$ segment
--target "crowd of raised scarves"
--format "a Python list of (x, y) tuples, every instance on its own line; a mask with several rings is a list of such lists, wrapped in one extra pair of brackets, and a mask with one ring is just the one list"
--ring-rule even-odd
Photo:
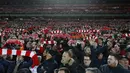
[[(52, 26), (44, 27), (42, 27), (32, 26), (27, 29), (19, 28), (20, 29), (14, 28), (2, 28), (1, 31), (1, 48), (4, 49), (15, 49), (17, 48), (8, 48), (6, 44), (13, 43), (21, 45), (19, 46), (21, 47), (17, 49), (24, 50), (27, 50), (27, 46), (28, 46), (26, 41), (24, 40), (30, 39), (28, 40), (33, 40), (34, 45), (36, 45), (35, 42), (37, 43), (37, 47), (40, 47), (40, 49), (36, 49), (40, 51), (36, 52), (38, 55), (43, 53), (45, 47), (42, 45), (56, 45), (60, 43), (65, 41), (62, 40), (67, 40), (68, 42), (66, 43), (70, 46), (74, 46), (78, 43), (80, 43), (82, 44), (82, 48), (85, 47), (86, 42), (88, 39), (90, 43), (96, 47), (98, 44), (98, 39), (101, 38), (102, 38), (104, 42), (107, 40), (112, 40), (116, 42), (118, 41), (118, 43), (120, 38), (123, 39), (119, 41), (125, 40), (130, 38), (129, 30), (126, 30), (122, 31), (124, 30), (117, 31), (117, 28), (107, 27), (109, 26), (103, 26), (99, 28), (101, 29), (95, 29), (91, 26), (87, 25), (84, 25), (79, 28), (75, 27), (72, 27), (74, 31), (65, 31), (62, 29), (53, 30)], [(127, 48), (124, 49), (127, 50), (128, 50), (128, 46)], [(58, 50), (61, 51), (62, 51), (62, 49)], [(19, 40), (20, 42), (20, 43), (18, 42)], [(33, 49), (34, 50), (37, 48)], [(26, 44), (26, 48), (25, 46)], [(60, 39), (60, 42), (59, 41)]]

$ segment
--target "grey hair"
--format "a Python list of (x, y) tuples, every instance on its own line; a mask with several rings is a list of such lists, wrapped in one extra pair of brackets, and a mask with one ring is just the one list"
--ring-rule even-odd
[(101, 72), (98, 68), (94, 67), (95, 68), (89, 68), (85, 69), (85, 72), (88, 73), (86, 72), (97, 73), (101, 73)]

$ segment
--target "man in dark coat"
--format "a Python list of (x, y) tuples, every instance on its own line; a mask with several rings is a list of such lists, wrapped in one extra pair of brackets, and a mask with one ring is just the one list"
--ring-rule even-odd
[(6, 61), (2, 56), (1, 54), (0, 57), (0, 66), (1, 70), (5, 72), (7, 70), (9, 62)]
[(107, 64), (107, 61), (102, 53), (98, 53), (100, 54), (97, 54), (97, 57), (95, 61), (95, 67), (99, 68), (101, 65)]
[(13, 73), (15, 73), (19, 71), (21, 69), (25, 68), (29, 69), (29, 66), (30, 68), (33, 63), (31, 58), (28, 59), (30, 60), (24, 60), (24, 57), (22, 56), (17, 56), (16, 61), (11, 63), (10, 66), (13, 68), (11, 69)]
[(69, 51), (65, 51), (62, 56), (62, 58), (61, 62), (63, 66), (61, 67), (67, 67), (70, 71), (70, 73), (78, 73), (77, 70), (76, 70), (78, 66), (76, 61), (73, 59), (71, 53)]
[(12, 63), (4, 58), (2, 57), (4, 56), (0, 56), (0, 69), (1, 69), (0, 73), (4, 72), (5, 73), (10, 73), (12, 69), (11, 68), (10, 64)]
[(109, 51), (108, 46), (105, 42), (104, 43), (102, 38), (101, 37), (100, 39), (99, 37), (98, 42), (96, 49), (96, 53), (101, 53), (105, 56), (103, 57), (108, 57), (108, 49)]
[(38, 66), (37, 71), (39, 73), (45, 73), (43, 72), (48, 73), (53, 73), (56, 68), (58, 67), (57, 63), (54, 59), (53, 56), (55, 55), (53, 50), (50, 50), (46, 52), (46, 54), (45, 58), (46, 56), (45, 61), (43, 61), (41, 65)]
[(124, 68), (130, 70), (129, 62), (127, 57), (126, 56), (122, 56), (119, 62), (120, 65)]
[(82, 64), (81, 64), (77, 67), (78, 73), (85, 73), (85, 69), (91, 67), (95, 66), (94, 65), (92, 61), (91, 60), (90, 56), (86, 55), (84, 55), (84, 59)]
[(2, 64), (0, 64), (0, 73), (5, 73), (5, 72), (4, 68)]
[(118, 62), (119, 58), (119, 55), (115, 54), (110, 54), (108, 57), (107, 64), (108, 62), (108, 64), (101, 66), (100, 69), (102, 73), (130, 73), (130, 71), (125, 69), (120, 66)]
[(101, 71), (97, 68), (87, 68), (85, 73), (101, 73)]

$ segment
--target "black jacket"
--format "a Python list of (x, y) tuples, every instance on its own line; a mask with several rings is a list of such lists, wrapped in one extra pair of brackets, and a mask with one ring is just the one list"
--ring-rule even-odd
[(62, 66), (63, 67), (65, 67), (69, 69), (70, 73), (78, 73), (77, 69), (78, 65), (78, 63), (73, 59), (75, 61), (72, 61), (70, 60), (69, 64), (71, 61), (72, 65), (67, 64)]
[(9, 68), (11, 68), (10, 63), (11, 65), (11, 62), (2, 58), (0, 58), (0, 66), (1, 70), (0, 73), (2, 73), (3, 70), (5, 73), (10, 73), (11, 69)]
[(4, 67), (1, 63), (0, 66), (0, 73), (5, 73)]
[(91, 63), (89, 66), (85, 66), (84, 64), (80, 64), (77, 68), (76, 71), (77, 69), (78, 73), (85, 73), (85, 69), (88, 68), (90, 68), (91, 66), (91, 68), (95, 66)]
[[(29, 66), (30, 68), (33, 62), (30, 58), (30, 60), (21, 62), (18, 67), (17, 70), (18, 71), (21, 69), (25, 68), (29, 69)], [(16, 62), (17, 61), (12, 61), (14, 62), (11, 62), (9, 67), (8, 68), (9, 72), (6, 73), (11, 73), (15, 70)]]
[(103, 73), (130, 73), (130, 71), (123, 68), (119, 65), (118, 66), (113, 68), (108, 66), (106, 63), (105, 65), (104, 65), (100, 67), (100, 71)]
[(55, 71), (53, 70), (57, 68), (57, 66), (58, 66), (56, 61), (52, 58), (51, 59), (45, 60), (42, 64), (38, 66), (37, 71), (37, 73), (44, 73), (46, 70), (46, 73), (53, 73)]

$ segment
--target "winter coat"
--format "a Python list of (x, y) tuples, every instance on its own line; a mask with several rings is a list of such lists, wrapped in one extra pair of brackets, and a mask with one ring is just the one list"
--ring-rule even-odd
[(73, 59), (71, 59), (68, 63), (68, 64), (61, 66), (64, 67), (65, 67), (69, 69), (70, 73), (78, 73), (77, 69), (78, 65), (76, 61)]
[(1, 63), (0, 66), (0, 73), (5, 73), (4, 67)]
[(103, 73), (130, 73), (130, 71), (123, 68), (119, 65), (116, 65), (118, 66), (113, 68), (111, 67), (110, 67), (106, 64), (100, 67), (100, 71)]
[(52, 58), (47, 60), (46, 60), (42, 62), (42, 64), (38, 66), (37, 71), (37, 73), (45, 73), (43, 72), (49, 73), (53, 73), (55, 71), (53, 70), (57, 68), (57, 62)]
[[(21, 69), (25, 68), (29, 69), (30, 66), (31, 68), (32, 63), (33, 63), (31, 59), (28, 61), (24, 61), (20, 63), (16, 71), (20, 70)], [(7, 69), (10, 69), (10, 72), (7, 73), (12, 73), (14, 71), (16, 64), (16, 62), (14, 60), (12, 63), (11, 61), (9, 68)]]
[(77, 73), (85, 73), (85, 69), (87, 68), (94, 67), (94, 64), (91, 63), (89, 66), (85, 66), (84, 64), (79, 64), (76, 70), (79, 72)]
[(31, 67), (33, 63), (32, 59), (28, 60), (30, 61), (25, 61), (21, 62), (18, 68), (18, 70), (24, 68), (28, 68), (28, 70), (30, 66)]
[[(10, 67), (10, 62), (2, 58), (0, 60), (1, 68), (5, 69), (4, 70), (4, 72), (7, 72), (8, 70), (9, 65)], [(3, 66), (4, 67), (2, 67), (2, 66)]]
[(102, 60), (96, 59), (95, 61), (95, 65), (94, 63), (95, 67), (99, 68), (101, 65), (107, 64), (107, 60), (104, 58), (100, 59)]

